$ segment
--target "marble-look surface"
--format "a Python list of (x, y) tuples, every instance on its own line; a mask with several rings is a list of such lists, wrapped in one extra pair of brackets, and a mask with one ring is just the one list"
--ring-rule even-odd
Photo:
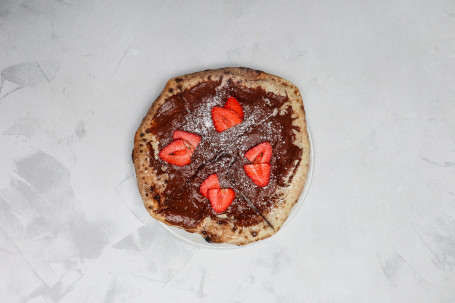
[[(0, 302), (455, 302), (455, 1), (142, 1), (0, 0)], [(306, 201), (291, 222), (274, 237), (251, 247), (223, 251), (206, 249), (191, 245), (173, 236), (145, 212), (136, 187), (131, 157), (133, 134), (150, 105), (170, 77), (199, 70), (226, 66), (249, 66), (285, 77), (301, 88), (313, 138), (315, 162), (313, 180)]]

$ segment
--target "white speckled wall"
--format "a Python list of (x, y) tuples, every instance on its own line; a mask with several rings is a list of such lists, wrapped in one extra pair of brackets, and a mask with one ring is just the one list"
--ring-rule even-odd
[[(455, 1), (142, 1), (2, 0), (0, 6), (0, 302), (228, 302), (455, 302)], [(309, 194), (295, 217), (274, 237), (256, 245), (234, 250), (217, 250), (201, 248), (178, 239), (150, 217), (144, 209), (136, 187), (131, 155), (134, 131), (170, 76), (225, 66), (246, 66), (277, 74), (295, 83), (302, 91), (314, 146), (314, 174)]]

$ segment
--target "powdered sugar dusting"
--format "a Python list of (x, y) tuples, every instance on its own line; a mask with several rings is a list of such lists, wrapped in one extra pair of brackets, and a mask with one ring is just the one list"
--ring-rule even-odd
[[(170, 223), (182, 226), (197, 224), (196, 217), (202, 219), (208, 215), (216, 219), (218, 214), (213, 212), (207, 199), (198, 193), (199, 184), (210, 174), (217, 173), (222, 188), (233, 188), (238, 195), (225, 212), (228, 218), (233, 218), (237, 225), (247, 226), (255, 224), (263, 220), (241, 195), (245, 194), (264, 215), (273, 209), (279, 199), (276, 195), (277, 189), (287, 185), (283, 177), (292, 171), (293, 159), (299, 159), (302, 151), (293, 144), (292, 117), (288, 108), (282, 108), (288, 98), (278, 96), (265, 92), (259, 88), (253, 89), (240, 86), (229, 81), (223, 82), (207, 81), (170, 98), (173, 106), (163, 106), (166, 110), (160, 112), (160, 123), (153, 132), (159, 134), (158, 139), (166, 145), (170, 141), (169, 134), (176, 130), (182, 130), (200, 135), (203, 139), (193, 153), (190, 165), (183, 167), (168, 166), (169, 182), (166, 188), (165, 208), (160, 210)], [(272, 170), (269, 183), (266, 187), (257, 187), (245, 173), (243, 166), (251, 163), (243, 155), (253, 146), (266, 141), (271, 144), (273, 150), (271, 162)], [(244, 119), (241, 123), (220, 133), (215, 130), (211, 114), (213, 107), (224, 107), (227, 97), (235, 97), (243, 109)]]

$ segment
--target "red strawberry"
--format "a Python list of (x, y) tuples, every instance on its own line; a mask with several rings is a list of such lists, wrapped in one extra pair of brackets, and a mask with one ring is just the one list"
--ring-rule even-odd
[(201, 140), (201, 137), (195, 134), (183, 131), (176, 130), (173, 134), (173, 140), (182, 139), (186, 141), (192, 145), (192, 150), (196, 149), (196, 148)]
[(192, 151), (189, 149), (187, 147), (184, 140), (179, 139), (172, 142), (164, 148), (159, 152), (159, 157), (163, 160), (172, 164), (179, 166), (184, 166), (190, 163), (191, 159)]
[(235, 197), (235, 193), (233, 189), (232, 188), (229, 188), (225, 189), (210, 189), (208, 192), (208, 197), (213, 208), (215, 212), (220, 213), (224, 212), (229, 206), (233, 201)]
[(227, 101), (224, 106), (225, 108), (230, 110), (234, 112), (243, 120), (244, 116), (243, 110), (240, 104), (237, 99), (233, 97), (229, 97), (227, 100)]
[(245, 165), (243, 166), (245, 171), (248, 176), (256, 185), (260, 187), (264, 187), (268, 185), (270, 179), (271, 167), (270, 163), (265, 163), (267, 164), (251, 164)]
[(200, 192), (204, 197), (208, 198), (208, 191), (211, 189), (220, 189), (220, 186), (218, 178), (216, 172), (208, 177), (201, 183), (200, 188)]
[(218, 132), (222, 132), (232, 127), (241, 123), (242, 121), (238, 115), (234, 112), (228, 109), (220, 107), (213, 107), (211, 113), (214, 126), (217, 131)]
[(260, 164), (265, 163), (269, 163), (271, 159), (272, 155), (272, 146), (267, 142), (263, 142), (250, 149), (245, 153), (245, 157), (250, 161), (254, 163)]

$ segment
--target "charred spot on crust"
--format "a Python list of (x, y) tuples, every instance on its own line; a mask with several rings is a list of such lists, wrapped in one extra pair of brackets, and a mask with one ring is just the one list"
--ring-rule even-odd
[(177, 87), (178, 90), (181, 90), (182, 89), (182, 85), (180, 84), (178, 84)]
[(178, 77), (174, 80), (178, 83), (183, 82), (183, 79), (179, 77)]
[(168, 92), (171, 93), (173, 92), (173, 88), (169, 88)]
[(257, 235), (257, 232), (254, 231), (250, 234), (254, 237), (258, 236)]
[(151, 128), (147, 128), (145, 131), (146, 133), (150, 133), (151, 132)]
[(159, 204), (161, 200), (161, 198), (159, 194), (158, 194), (157, 194), (153, 197), (155, 201), (156, 200)]
[(206, 235), (208, 233), (204, 230), (203, 229), (202, 234)]
[(140, 137), (144, 137), (145, 134), (141, 132), (140, 135)]
[(233, 233), (234, 232), (237, 230), (237, 226), (235, 224), (232, 229)]
[(210, 236), (206, 236), (204, 239), (209, 243), (212, 243), (212, 238), (211, 240)]

